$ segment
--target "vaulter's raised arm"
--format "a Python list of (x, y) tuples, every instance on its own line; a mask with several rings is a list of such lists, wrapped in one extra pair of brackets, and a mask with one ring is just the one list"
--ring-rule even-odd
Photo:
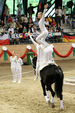
[(36, 43), (30, 34), (30, 38), (34, 45), (37, 46), (38, 45), (37, 42)]
[(48, 4), (45, 4), (44, 7), (43, 15), (41, 16), (45, 17), (46, 11), (47, 13)]
[(45, 15), (47, 11), (47, 9), (44, 9), (42, 17), (45, 18)]

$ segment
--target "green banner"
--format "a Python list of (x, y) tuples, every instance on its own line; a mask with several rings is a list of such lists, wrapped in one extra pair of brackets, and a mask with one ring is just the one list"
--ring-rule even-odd
[(4, 60), (8, 60), (8, 56), (6, 51), (4, 51)]
[(75, 56), (75, 48), (73, 48), (73, 56)]

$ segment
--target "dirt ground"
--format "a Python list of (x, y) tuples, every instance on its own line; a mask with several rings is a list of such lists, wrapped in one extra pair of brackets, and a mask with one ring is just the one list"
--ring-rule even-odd
[[(10, 65), (5, 64), (1, 64), (0, 67), (0, 113), (75, 113), (75, 87), (74, 85), (70, 85), (64, 84), (63, 91), (64, 110), (62, 112), (60, 109), (60, 103), (59, 98), (58, 100), (56, 96), (55, 99), (55, 108), (53, 108), (45, 102), (44, 95), (43, 97), (41, 85), (39, 80), (38, 78), (35, 82), (34, 79), (34, 75), (33, 71), (32, 66), (23, 66), (23, 73), (22, 82), (21, 84), (15, 83), (12, 82), (12, 77), (10, 69)], [(75, 77), (75, 60), (66, 60), (62, 61), (56, 61), (62, 68), (63, 69), (65, 78), (70, 78)], [(31, 73), (28, 73), (29, 72)]]

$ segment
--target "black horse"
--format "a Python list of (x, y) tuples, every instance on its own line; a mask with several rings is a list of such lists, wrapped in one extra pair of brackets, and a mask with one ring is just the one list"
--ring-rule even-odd
[[(60, 98), (60, 108), (63, 109), (63, 97), (62, 93), (63, 87), (63, 81), (64, 75), (62, 69), (61, 70), (60, 66), (56, 66), (55, 64), (50, 64), (48, 65), (41, 70), (40, 70), (41, 84), (43, 91), (43, 93), (47, 102), (51, 102), (52, 105), (54, 105), (54, 97), (56, 93), (58, 95), (56, 96)], [(32, 64), (35, 71), (36, 69), (36, 65), (37, 57), (34, 57), (32, 60)], [(51, 86), (54, 82), (55, 84), (55, 93), (53, 90)], [(49, 96), (48, 91), (50, 91), (52, 96), (51, 97), (51, 101), (49, 101)]]

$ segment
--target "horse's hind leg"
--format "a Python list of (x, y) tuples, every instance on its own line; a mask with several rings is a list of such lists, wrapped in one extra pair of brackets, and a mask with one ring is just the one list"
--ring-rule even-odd
[(60, 109), (63, 110), (63, 97), (61, 92), (60, 97)]
[(47, 103), (49, 101), (49, 97), (48, 99), (46, 93), (45, 85), (41, 79), (41, 85), (43, 90), (43, 94), (45, 97)]
[(55, 93), (49, 84), (47, 87), (47, 92), (49, 90), (50, 91), (52, 96), (51, 95), (51, 100), (50, 101), (52, 105), (54, 103), (54, 99)]
[(44, 84), (42, 80), (41, 79), (41, 84), (43, 91), (43, 95), (46, 96), (45, 84)]

